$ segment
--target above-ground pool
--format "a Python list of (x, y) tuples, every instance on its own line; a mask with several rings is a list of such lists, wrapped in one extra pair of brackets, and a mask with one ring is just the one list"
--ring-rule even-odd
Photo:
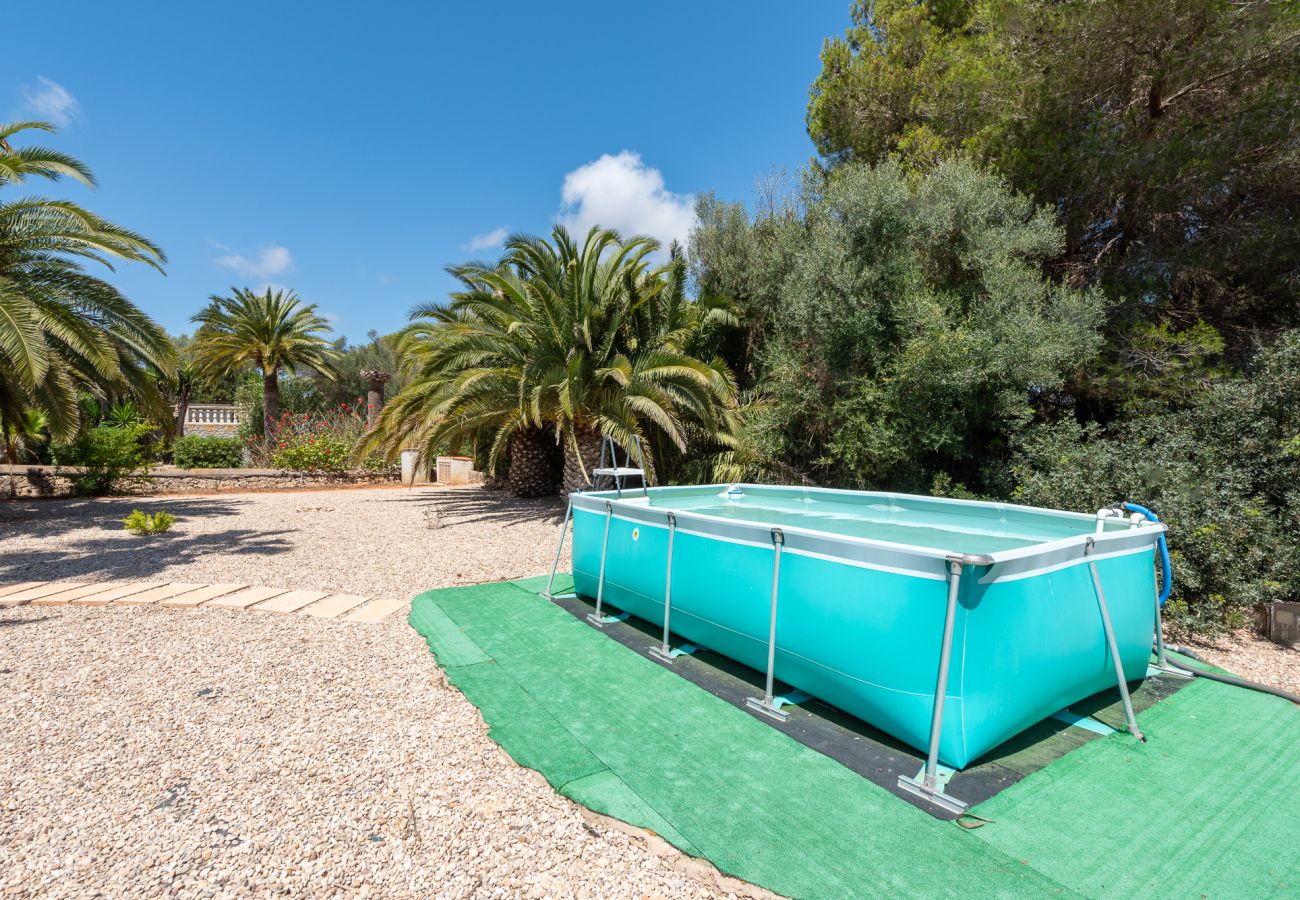
[[(810, 694), (959, 769), (1038, 720), (1118, 683), (1103, 618), (1108, 609), (1117, 652), (1128, 679), (1144, 677), (1156, 623), (1154, 553), (1163, 525), (1003, 504), (828, 489), (742, 485), (714, 485), (572, 495), (574, 590), (662, 627), (667, 606), (672, 634), (743, 663)], [(1104, 601), (1100, 603), (1090, 564), (1094, 562)], [(939, 683), (947, 683), (936, 712)], [(766, 711), (780, 714), (768, 695)]]

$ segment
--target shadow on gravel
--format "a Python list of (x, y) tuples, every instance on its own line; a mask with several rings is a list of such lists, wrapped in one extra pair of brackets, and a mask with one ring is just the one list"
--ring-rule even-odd
[(442, 527), (479, 522), (499, 522), (504, 526), (549, 521), (558, 525), (564, 518), (565, 506), (559, 498), (524, 499), (514, 498), (502, 493), (449, 491), (445, 492), (413, 494), (408, 501), (429, 510), (435, 508), (439, 511)]
[(239, 515), (244, 502), (237, 498), (131, 497), (117, 497), (22, 501), (0, 503), (0, 528), (18, 527), (31, 536), (66, 532), (69, 528), (100, 528), (119, 532), (122, 527), (121, 520), (135, 508), (149, 512), (165, 509), (182, 521), (189, 518)]
[[(60, 537), (59, 546), (0, 555), (0, 581), (44, 580), (56, 567), (59, 579), (146, 579), (172, 566), (215, 555), (272, 555), (291, 550), (290, 531), (266, 531), (238, 528), (199, 534), (186, 534), (183, 529), (149, 537), (123, 539), (122, 519), (135, 508), (150, 512), (165, 509), (176, 516), (181, 527), (188, 520), (239, 515), (241, 501), (234, 498), (152, 498), (122, 497), (21, 504), (0, 509), (0, 548), (9, 529), (20, 530), (25, 538)], [(67, 533), (74, 530), (106, 532), (106, 536), (67, 540)]]
[[(33, 624), (45, 621), (55, 617), (46, 615), (38, 618), (18, 619), (8, 619), (0, 618), (0, 628)], [(0, 670), (0, 674), (6, 673), (10, 670)]]

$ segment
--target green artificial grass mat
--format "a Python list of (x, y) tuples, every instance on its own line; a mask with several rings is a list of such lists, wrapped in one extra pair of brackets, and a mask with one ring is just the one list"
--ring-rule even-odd
[(1138, 717), (1148, 743), (1139, 744), (1118, 734), (1085, 745), (980, 805), (977, 812), (997, 822), (976, 832), (988, 845), (1025, 859), (1041, 873), (1097, 897), (1267, 897), (1300, 893), (1300, 859), (1293, 847), (1300, 807), (1300, 709), (1280, 698), (1199, 679)]
[[(655, 832), (687, 853), (706, 858), (727, 873), (792, 897), (916, 896), (1265, 896), (1299, 880), (1287, 849), (1275, 843), (1288, 833), (1286, 790), (1300, 772), (1280, 748), (1300, 740), (1300, 715), (1286, 702), (1214, 684), (1195, 683), (1141, 716), (1151, 742), (1139, 747), (1125, 734), (1092, 741), (977, 808), (996, 822), (971, 832), (939, 820), (604, 635), (538, 595), (545, 578), (430, 591), (414, 599), (409, 623), (424, 637), (450, 679), (481, 711), (493, 737), (519, 764), (538, 770), (561, 793), (590, 808)], [(1269, 854), (1251, 845), (1258, 838), (1278, 849)]]

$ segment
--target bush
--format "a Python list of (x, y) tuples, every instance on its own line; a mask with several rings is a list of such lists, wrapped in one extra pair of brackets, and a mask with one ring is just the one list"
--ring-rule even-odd
[(81, 473), (71, 476), (74, 489), (80, 495), (109, 494), (121, 489), (123, 483), (138, 477), (147, 469), (147, 457), (141, 442), (152, 430), (148, 425), (132, 425), (117, 427), (101, 425), (84, 431), (71, 443), (54, 445), (51, 456), (56, 465), (81, 467)]
[(305, 471), (343, 472), (353, 467), (355, 447), (366, 431), (361, 404), (358, 400), (355, 404), (339, 404), (337, 408), (323, 413), (283, 413), (272, 438), (264, 443), (255, 438), (249, 444), (251, 454), (256, 458), (264, 458), (277, 468)]
[(234, 438), (195, 435), (180, 438), (172, 445), (173, 463), (180, 468), (237, 468), (242, 465), (243, 447), (240, 441)]
[(1259, 357), (1254, 377), (1215, 384), (1186, 409), (1143, 411), (1106, 429), (1067, 422), (1033, 428), (1019, 442), (1012, 469), (1018, 483), (1012, 499), (1030, 504), (1092, 512), (1117, 500), (1131, 500), (1152, 508), (1165, 521), (1174, 568), (1173, 594), (1165, 618), (1175, 631), (1209, 634), (1249, 624), (1254, 605), (1296, 597), (1300, 586), (1300, 439), (1300, 332), (1293, 332)]
[(1068, 373), (1101, 345), (1102, 297), (1074, 290), (1044, 277), (1044, 265), (1060, 253), (1065, 240), (1049, 209), (1039, 208), (997, 178), (960, 159), (941, 163), (925, 174), (906, 173), (896, 162), (838, 167), (824, 178), (808, 176), (799, 204), (760, 214), (746, 230), (739, 214), (705, 206), (692, 239), (700, 288), (738, 299), (755, 325), (752, 358), (737, 360), (739, 372), (753, 366), (748, 438), (784, 480), (792, 475), (844, 487), (924, 491), (941, 472), (981, 493), (1001, 492), (1009, 438), (1033, 419), (1036, 398), (1061, 390)]
[(349, 468), (351, 444), (330, 434), (324, 434), (289, 443), (272, 454), (272, 463), (276, 468), (305, 471), (343, 472)]
[(147, 514), (137, 509), (123, 519), (124, 529), (138, 535), (154, 535), (168, 531), (175, 522), (175, 517), (170, 513), (164, 510), (151, 514)]

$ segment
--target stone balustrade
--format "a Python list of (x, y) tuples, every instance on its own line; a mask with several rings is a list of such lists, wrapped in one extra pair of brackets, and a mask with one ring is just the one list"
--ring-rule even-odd
[(201, 403), (188, 405), (182, 428), (183, 435), (195, 435), (232, 437), (236, 435), (239, 423), (238, 408), (232, 404)]

